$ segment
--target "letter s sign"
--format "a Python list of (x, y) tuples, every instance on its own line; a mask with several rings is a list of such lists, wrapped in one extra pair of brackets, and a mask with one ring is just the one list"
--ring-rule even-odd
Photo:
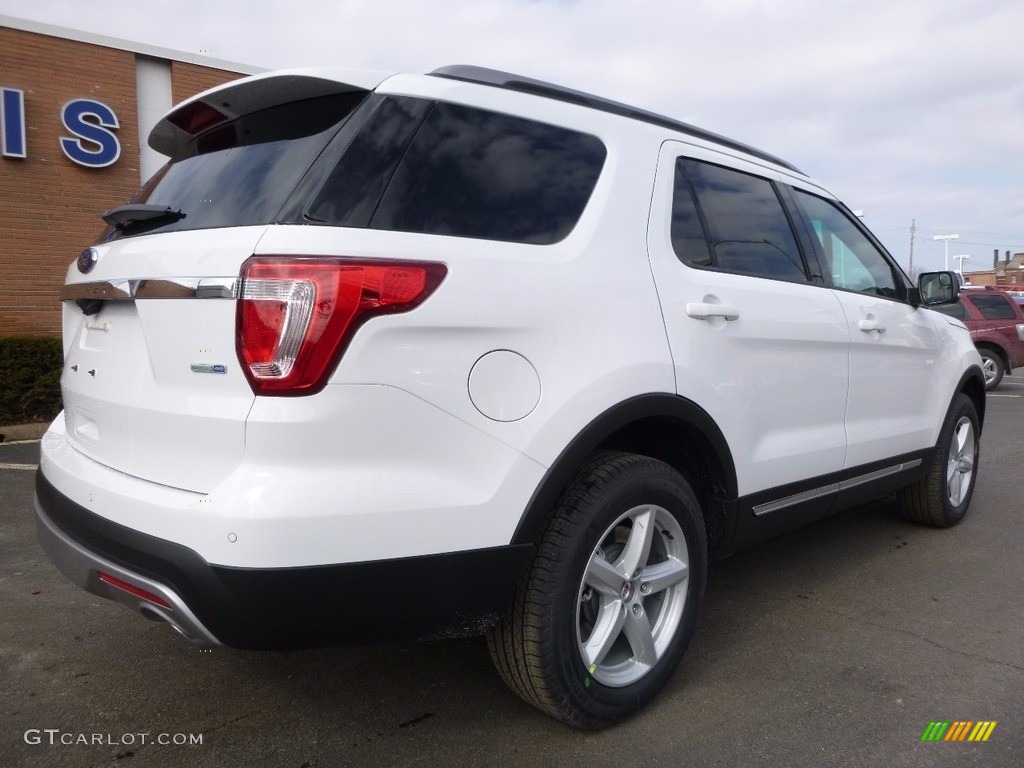
[[(59, 142), (64, 153), (70, 160), (80, 165), (92, 168), (104, 168), (116, 162), (120, 155), (121, 147), (115, 134), (110, 129), (120, 128), (115, 113), (106, 105), (100, 102), (88, 99), (76, 99), (65, 104), (61, 112), (63, 124), (76, 138), (62, 137)], [(91, 117), (95, 122), (85, 120)]]

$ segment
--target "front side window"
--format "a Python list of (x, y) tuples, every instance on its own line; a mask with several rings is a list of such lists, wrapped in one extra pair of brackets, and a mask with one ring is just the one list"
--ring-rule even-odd
[(829, 201), (799, 190), (794, 190), (797, 199), (810, 220), (822, 249), (826, 269), (830, 273), (833, 286), (838, 289), (892, 298), (900, 298), (896, 275), (892, 266), (883, 254), (842, 210)]
[[(681, 157), (677, 164), (672, 230), (673, 244), (681, 260), (694, 266), (711, 266), (725, 271), (766, 278), (802, 282), (808, 279), (806, 267), (788, 218), (773, 184), (767, 179), (726, 168)], [(710, 251), (701, 248), (701, 225), (710, 245)]]

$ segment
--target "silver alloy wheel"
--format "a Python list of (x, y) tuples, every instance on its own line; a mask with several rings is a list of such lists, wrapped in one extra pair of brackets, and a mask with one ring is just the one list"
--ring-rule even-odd
[(621, 687), (635, 683), (652, 670), (678, 632), (687, 596), (689, 557), (685, 536), (675, 517), (659, 505), (642, 505), (627, 511), (605, 531), (588, 563), (579, 589), (576, 616), (577, 639), (582, 660), (591, 677), (606, 686)]
[(990, 385), (996, 378), (998, 374), (998, 370), (996, 360), (990, 357), (982, 357), (982, 368), (986, 386)]
[(976, 443), (972, 423), (966, 416), (962, 416), (958, 422), (953, 432), (948, 456), (946, 477), (947, 497), (951, 505), (957, 507), (970, 489), (973, 476), (976, 447)]

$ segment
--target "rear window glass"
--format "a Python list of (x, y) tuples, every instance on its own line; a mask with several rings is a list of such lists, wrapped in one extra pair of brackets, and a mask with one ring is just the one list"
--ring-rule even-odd
[[(356, 138), (307, 212), (310, 219), (349, 226), (536, 244), (552, 244), (564, 238), (574, 228), (597, 182), (606, 154), (605, 146), (594, 136), (517, 117), (452, 104), (436, 103), (416, 127), (417, 106), (383, 107), (364, 127), (363, 134)], [(362, 221), (367, 211), (373, 211), (368, 223)]]
[(282, 105), (248, 115), (204, 133), (192, 142), (181, 157), (175, 158), (154, 175), (132, 199), (131, 203), (167, 206), (185, 215), (176, 221), (161, 220), (157, 226), (141, 225), (122, 232), (111, 227), (104, 239), (156, 231), (186, 230), (271, 223), (302, 176), (338, 129), (340, 124), (366, 96), (365, 91), (323, 97)]

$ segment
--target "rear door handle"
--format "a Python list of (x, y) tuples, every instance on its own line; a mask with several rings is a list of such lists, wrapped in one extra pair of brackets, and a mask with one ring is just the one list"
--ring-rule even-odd
[(732, 321), (738, 319), (740, 313), (736, 309), (722, 305), (717, 304), (699, 303), (686, 303), (685, 308), (686, 314), (692, 318), (702, 320), (719, 317), (728, 321)]

